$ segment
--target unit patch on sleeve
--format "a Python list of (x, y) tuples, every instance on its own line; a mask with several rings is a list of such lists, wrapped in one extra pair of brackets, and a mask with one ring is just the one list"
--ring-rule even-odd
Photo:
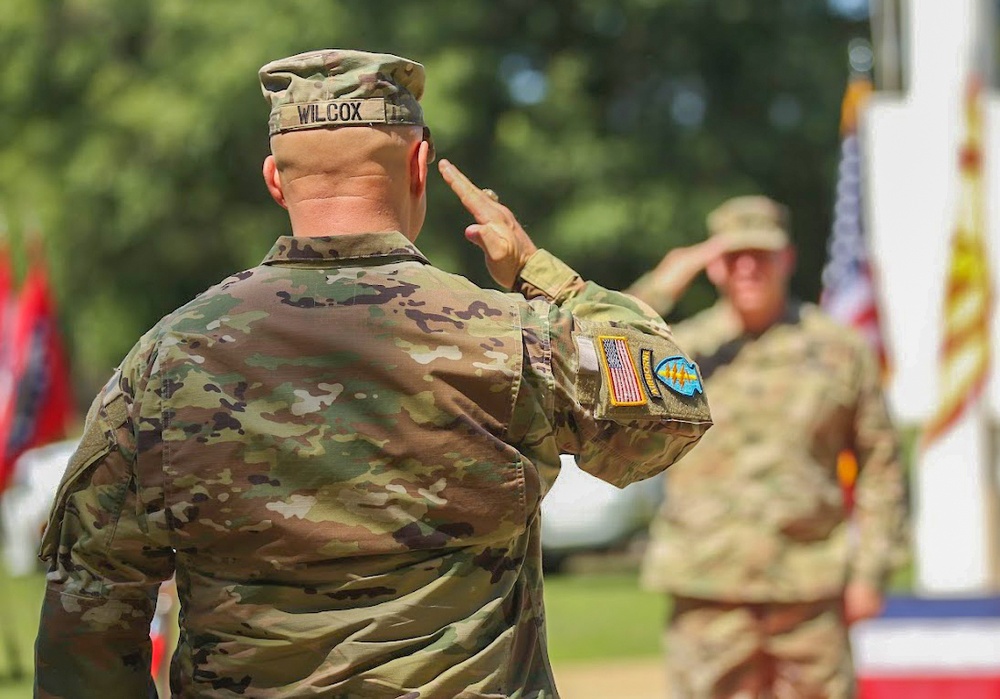
[(686, 396), (692, 396), (696, 393), (703, 393), (703, 387), (695, 363), (682, 356), (673, 356), (663, 360), (656, 366), (655, 375), (658, 380), (674, 392)]
[(598, 353), (603, 372), (608, 384), (608, 393), (611, 404), (617, 406), (636, 406), (646, 404), (647, 400), (640, 386), (640, 379), (626, 338), (622, 336), (598, 336)]
[(653, 364), (654, 360), (652, 350), (647, 348), (640, 349), (641, 361), (641, 366), (643, 382), (650, 398), (661, 398), (662, 395), (656, 382)]

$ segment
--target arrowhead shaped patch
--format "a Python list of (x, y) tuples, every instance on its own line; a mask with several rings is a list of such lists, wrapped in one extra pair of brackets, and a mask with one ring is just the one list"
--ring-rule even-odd
[(686, 396), (692, 396), (696, 393), (703, 393), (703, 387), (695, 363), (682, 356), (673, 356), (662, 360), (657, 366), (655, 372), (656, 379), (674, 392)]

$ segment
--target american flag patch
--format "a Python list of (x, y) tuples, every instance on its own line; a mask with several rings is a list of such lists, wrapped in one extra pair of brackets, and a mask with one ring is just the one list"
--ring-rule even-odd
[(644, 405), (647, 401), (645, 394), (641, 389), (639, 376), (625, 337), (609, 336), (600, 336), (598, 340), (600, 351), (599, 355), (605, 376), (608, 381), (610, 403), (616, 406), (631, 406)]

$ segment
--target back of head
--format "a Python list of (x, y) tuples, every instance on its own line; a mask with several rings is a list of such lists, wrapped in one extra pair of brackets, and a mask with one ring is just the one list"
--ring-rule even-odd
[(317, 201), (338, 196), (396, 200), (405, 197), (413, 145), (430, 138), (419, 101), (423, 94), (425, 78), (423, 65), (394, 55), (341, 49), (325, 49), (303, 53), (269, 62), (258, 71), (262, 91), (270, 106), (269, 130), (273, 157), (282, 185), (285, 204), (292, 206), (301, 201)]
[(423, 95), (425, 75), (421, 64), (397, 56), (351, 50), (326, 49), (303, 53), (270, 62), (260, 69), (259, 76), (262, 90), (271, 107), (269, 126), (270, 135), (312, 129), (351, 126), (398, 125), (426, 126), (419, 100)]

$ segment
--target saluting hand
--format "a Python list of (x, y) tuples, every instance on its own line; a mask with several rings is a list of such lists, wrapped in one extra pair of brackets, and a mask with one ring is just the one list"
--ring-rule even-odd
[(713, 236), (703, 242), (670, 250), (653, 270), (655, 289), (669, 298), (676, 299), (680, 297), (698, 274), (712, 262), (727, 252), (727, 243), (720, 238)]
[(507, 289), (513, 288), (516, 278), (530, 257), (538, 250), (510, 210), (471, 182), (461, 171), (447, 160), (443, 158), (439, 163), (439, 171), (465, 207), (475, 217), (476, 223), (468, 226), (465, 231), (465, 237), (483, 250), (488, 271), (497, 283)]

